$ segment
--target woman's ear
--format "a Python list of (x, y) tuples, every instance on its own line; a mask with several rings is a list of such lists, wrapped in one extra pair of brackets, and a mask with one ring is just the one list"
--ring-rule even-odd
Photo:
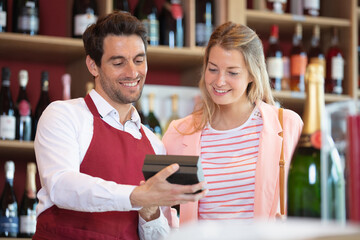
[(97, 77), (99, 73), (98, 72), (98, 68), (94, 60), (88, 55), (86, 57), (86, 64), (89, 71), (94, 77)]

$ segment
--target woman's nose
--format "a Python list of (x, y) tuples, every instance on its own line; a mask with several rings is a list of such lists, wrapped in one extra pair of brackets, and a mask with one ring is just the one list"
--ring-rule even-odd
[(224, 74), (219, 74), (215, 82), (216, 86), (219, 87), (223, 86), (227, 83), (226, 82)]

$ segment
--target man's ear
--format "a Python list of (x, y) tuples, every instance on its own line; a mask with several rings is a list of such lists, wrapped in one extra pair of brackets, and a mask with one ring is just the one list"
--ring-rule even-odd
[(97, 77), (99, 75), (98, 70), (98, 68), (94, 60), (88, 55), (86, 57), (86, 64), (89, 71), (94, 77)]

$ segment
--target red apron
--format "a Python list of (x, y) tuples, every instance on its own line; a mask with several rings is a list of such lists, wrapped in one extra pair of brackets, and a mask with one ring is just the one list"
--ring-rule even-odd
[[(140, 140), (135, 138), (129, 133), (113, 128), (101, 119), (94, 103), (88, 94), (84, 99), (94, 118), (94, 125), (93, 136), (90, 145), (80, 166), (80, 172), (109, 181), (113, 181), (119, 184), (123, 184), (138, 185), (144, 178), (142, 172), (143, 162), (146, 154), (154, 154), (154, 151), (142, 128), (140, 129), (142, 136)], [(139, 239), (138, 232), (138, 211), (120, 212), (121, 211), (102, 212), (81, 212), (57, 208), (55, 205), (40, 214), (37, 220), (37, 228), (33, 239), (72, 239), (77, 240), (92, 239), (96, 240), (101, 239), (107, 240), (114, 239)]]

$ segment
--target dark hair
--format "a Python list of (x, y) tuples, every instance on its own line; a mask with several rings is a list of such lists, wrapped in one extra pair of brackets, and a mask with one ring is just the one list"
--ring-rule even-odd
[(101, 66), (101, 60), (103, 53), (103, 42), (105, 37), (109, 35), (124, 36), (129, 36), (135, 34), (141, 38), (145, 46), (145, 51), (147, 47), (147, 34), (146, 30), (143, 25), (138, 19), (127, 12), (119, 11), (115, 11), (101, 18), (100, 17), (96, 23), (89, 26), (84, 32), (82, 37), (86, 54), (90, 56), (95, 62), (97, 66)]

